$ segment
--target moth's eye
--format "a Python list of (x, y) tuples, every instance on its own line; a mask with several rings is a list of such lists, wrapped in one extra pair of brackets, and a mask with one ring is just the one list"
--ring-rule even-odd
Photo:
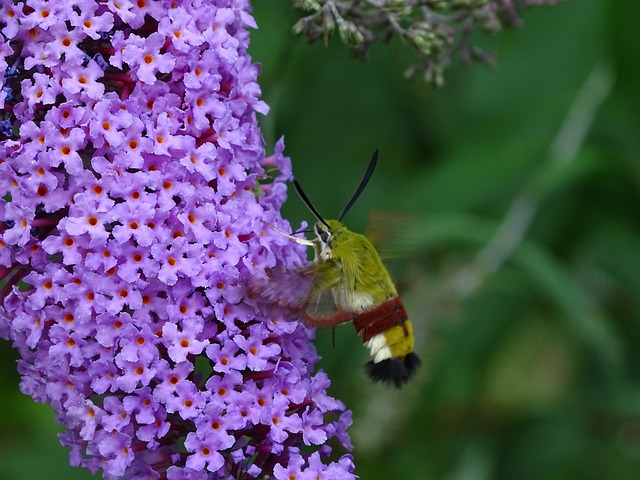
[(322, 242), (326, 244), (328, 243), (331, 237), (331, 235), (330, 231), (322, 227), (323, 226), (316, 225), (315, 228), (315, 232)]

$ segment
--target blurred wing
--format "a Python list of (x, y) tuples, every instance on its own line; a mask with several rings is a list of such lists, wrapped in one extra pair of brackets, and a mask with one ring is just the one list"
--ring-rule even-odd
[(275, 268), (266, 271), (266, 277), (252, 277), (249, 282), (249, 288), (250, 292), (261, 297), (266, 300), (298, 312), (303, 312), (303, 319), (306, 325), (323, 328), (330, 327), (353, 320), (353, 315), (340, 308), (335, 299), (341, 295), (340, 284), (329, 288), (320, 288), (317, 279), (318, 272), (312, 265), (299, 268)]
[(249, 281), (249, 288), (250, 292), (263, 298), (268, 301), (296, 311), (301, 311), (306, 308), (307, 298), (312, 287), (314, 279), (314, 274), (313, 269), (306, 267), (298, 268), (274, 268), (266, 271), (266, 277), (252, 277)]
[(374, 246), (383, 260), (388, 260), (406, 255), (404, 244), (411, 235), (411, 227), (417, 224), (424, 224), (425, 220), (422, 216), (411, 214), (376, 210), (370, 213), (369, 218), (366, 235)]

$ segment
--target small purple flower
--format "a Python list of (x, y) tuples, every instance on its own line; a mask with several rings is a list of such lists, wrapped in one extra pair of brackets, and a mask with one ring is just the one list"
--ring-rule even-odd
[(167, 344), (167, 351), (170, 359), (177, 363), (183, 362), (187, 359), (188, 355), (199, 355), (210, 342), (207, 340), (197, 340), (204, 328), (204, 323), (201, 317), (193, 317), (182, 320), (182, 329), (178, 331), (178, 326), (174, 323), (167, 322), (163, 327), (162, 340)]
[(106, 142), (112, 147), (119, 147), (126, 139), (126, 130), (133, 124), (133, 116), (124, 109), (120, 108), (124, 104), (110, 91), (103, 99), (94, 106), (93, 111), (93, 118), (89, 124), (89, 129), (95, 147), (102, 147)]
[(61, 81), (64, 93), (70, 100), (78, 96), (82, 97), (85, 96), (92, 100), (98, 100), (104, 95), (104, 85), (98, 81), (103, 75), (103, 71), (95, 61), (91, 60), (86, 66), (80, 66), (73, 64), (68, 64), (62, 63), (61, 67), (62, 71), (66, 74)]
[(35, 105), (40, 104), (47, 105), (55, 103), (56, 96), (59, 92), (59, 86), (57, 86), (51, 82), (51, 78), (47, 75), (39, 73), (34, 73), (33, 80), (29, 79), (22, 80), (22, 89), (27, 99), (27, 104), (29, 108), (33, 108)]
[(274, 478), (278, 480), (289, 480), (293, 478), (296, 479), (300, 478), (302, 471), (304, 463), (305, 463), (302, 457), (298, 455), (290, 458), (288, 462), (286, 468), (280, 464), (276, 465), (274, 472)]
[(276, 344), (270, 344), (266, 342), (266, 332), (255, 333), (248, 338), (241, 335), (237, 335), (233, 337), (234, 342), (244, 351), (247, 359), (247, 367), (252, 370), (257, 371), (261, 371), (266, 368), (270, 360), (274, 359), (280, 352), (281, 348)]
[(187, 468), (197, 471), (205, 469), (215, 473), (223, 467), (224, 463), (224, 459), (218, 450), (223, 450), (231, 446), (230, 442), (222, 443), (219, 435), (212, 433), (201, 438), (195, 433), (189, 433), (185, 441), (185, 448), (193, 454), (188, 457), (186, 464)]
[[(103, 458), (105, 463), (103, 468), (105, 472), (109, 472), (110, 476), (122, 476), (133, 461), (135, 457), (134, 453), (131, 449), (131, 438), (125, 434), (117, 432), (112, 432), (100, 431), (97, 436), (99, 441), (96, 442), (97, 452)], [(93, 453), (92, 449), (87, 451)]]
[(301, 419), (301, 427), (303, 434), (303, 440), (306, 445), (320, 445), (324, 444), (327, 438), (327, 434), (322, 427), (323, 427), (323, 416), (319, 410), (307, 408), (303, 413)]
[(234, 341), (228, 340), (222, 345), (217, 343), (208, 346), (206, 350), (207, 357), (213, 362), (213, 367), (214, 371), (222, 373), (228, 373), (233, 370), (242, 371), (247, 367), (247, 356), (239, 352), (240, 350), (239, 346)]
[(201, 391), (198, 388), (193, 382), (186, 380), (178, 384), (175, 390), (175, 394), (168, 399), (166, 403), (166, 411), (169, 413), (176, 413), (185, 420), (195, 418), (199, 413), (206, 403), (209, 394)]
[(289, 403), (287, 399), (283, 397), (277, 397), (271, 406), (270, 411), (271, 417), (266, 421), (270, 428), (269, 438), (274, 442), (273, 451), (279, 453), (284, 442), (292, 434), (296, 434), (302, 430), (302, 421), (298, 414), (294, 413), (286, 413), (289, 407)]
[(44, 50), (46, 57), (52, 59), (59, 59), (64, 58), (65, 63), (70, 63), (81, 64), (84, 59), (85, 53), (78, 47), (78, 43), (84, 38), (86, 34), (80, 30), (74, 30), (69, 31), (65, 24), (56, 23), (47, 31), (52, 35)]
[(159, 33), (154, 33), (145, 39), (135, 34), (130, 34), (125, 43), (122, 53), (122, 59), (128, 64), (131, 69), (131, 74), (146, 84), (153, 84), (156, 80), (156, 73), (167, 73), (171, 71), (175, 64), (175, 58), (170, 54), (161, 54), (160, 50), (163, 46), (165, 42), (165, 37)]
[(128, 414), (133, 416), (138, 423), (145, 424), (150, 424), (156, 422), (156, 411), (160, 409), (160, 405), (153, 396), (149, 388), (142, 388), (137, 391), (135, 395), (126, 396), (123, 400), (123, 407)]
[(154, 243), (155, 237), (153, 230), (148, 224), (155, 217), (155, 211), (151, 203), (132, 201), (128, 201), (114, 206), (112, 213), (113, 217), (117, 219), (119, 224), (114, 225), (112, 232), (113, 236), (118, 243), (124, 244), (132, 238), (139, 247), (147, 247)]
[(201, 32), (199, 32), (195, 25), (197, 20), (188, 10), (176, 8), (170, 10), (168, 15), (161, 20), (158, 26), (158, 32), (171, 40), (173, 46), (176, 50), (181, 51), (188, 52), (192, 47), (201, 45), (205, 40)]
[(188, 361), (179, 363), (172, 367), (167, 360), (162, 359), (158, 369), (159, 375), (158, 382), (153, 391), (154, 395), (161, 403), (165, 403), (172, 397), (177, 396), (177, 388), (182, 382), (187, 381), (194, 369), (194, 365)]
[[(0, 66), (4, 66), (5, 116), (13, 128), (0, 130), (0, 274), (5, 283), (0, 292), (0, 336), (11, 340), (20, 355), (21, 390), (38, 401), (51, 404), (65, 429), (60, 441), (70, 448), (70, 462), (109, 478), (189, 479), (273, 478), (355, 478), (350, 455), (329, 461), (326, 443), (333, 438), (351, 449), (346, 431), (351, 417), (344, 405), (327, 394), (328, 376), (312, 370), (318, 357), (310, 341), (311, 334), (284, 309), (252, 297), (246, 285), (254, 272), (282, 265), (301, 265), (306, 257), (301, 248), (267, 229), (265, 222), (288, 229), (279, 212), (292, 171), (281, 140), (268, 158), (256, 118), (269, 110), (259, 98), (258, 69), (247, 54), (248, 28), (255, 28), (246, 0), (187, 0), (183, 2), (86, 0), (69, 3), (38, 0), (17, 1), (2, 9), (4, 44), (0, 45)], [(275, 167), (281, 174), (267, 180), (266, 169)]]
[(83, 2), (83, 7), (79, 13), (75, 10), (71, 11), (69, 21), (72, 26), (83, 31), (85, 35), (95, 40), (100, 40), (100, 32), (107, 32), (111, 30), (114, 24), (114, 16), (109, 12), (102, 11), (100, 14), (95, 14), (98, 10), (98, 4), (91, 2)]

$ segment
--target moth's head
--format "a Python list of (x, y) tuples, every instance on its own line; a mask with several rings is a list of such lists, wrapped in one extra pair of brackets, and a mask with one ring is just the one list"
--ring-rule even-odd
[(314, 224), (314, 232), (318, 238), (319, 241), (323, 244), (330, 245), (332, 240), (332, 228), (327, 224), (319, 221)]
[(334, 253), (336, 246), (345, 241), (350, 232), (342, 223), (336, 220), (323, 220), (315, 223), (314, 226), (314, 232), (318, 238), (315, 241), (320, 245), (320, 258), (324, 260), (334, 257)]
[(331, 248), (333, 241), (333, 231), (331, 227), (327, 222), (319, 221), (314, 224), (314, 232), (320, 245), (320, 257), (324, 260), (331, 258)]

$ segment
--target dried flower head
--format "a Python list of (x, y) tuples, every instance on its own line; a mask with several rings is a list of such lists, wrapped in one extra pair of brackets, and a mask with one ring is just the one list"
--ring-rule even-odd
[(558, 0), (384, 0), (293, 0), (296, 7), (307, 12), (293, 27), (294, 33), (306, 36), (312, 42), (322, 39), (326, 42), (336, 28), (342, 41), (358, 55), (364, 56), (374, 43), (399, 38), (413, 50), (417, 60), (406, 72), (407, 77), (422, 76), (427, 83), (441, 87), (444, 83), (444, 72), (457, 54), (464, 62), (479, 61), (491, 66), (495, 63), (494, 57), (488, 52), (470, 43), (469, 38), (472, 32), (476, 30), (494, 34), (503, 29), (521, 25), (521, 20), (518, 11), (531, 6), (555, 5)]

